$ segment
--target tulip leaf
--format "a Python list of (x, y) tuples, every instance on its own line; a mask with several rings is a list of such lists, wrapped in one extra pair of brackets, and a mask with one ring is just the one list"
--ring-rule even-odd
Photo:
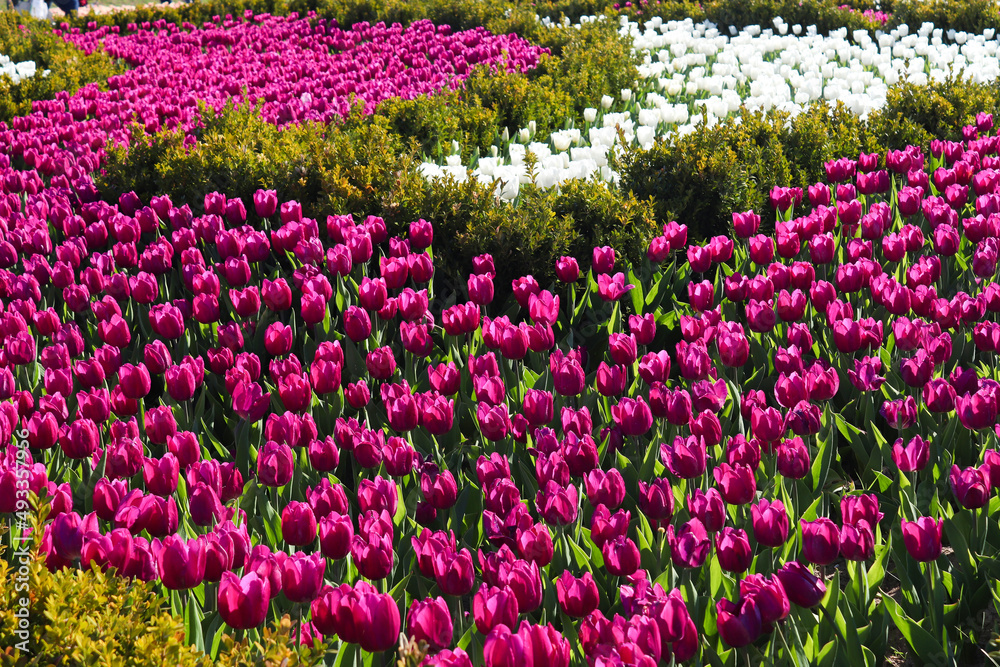
[(224, 634), (222, 627), (223, 623), (221, 615), (215, 613), (215, 617), (209, 627), (208, 636), (212, 637), (211, 648), (209, 655), (214, 662), (217, 658)]
[(873, 563), (867, 572), (868, 583), (871, 590), (876, 590), (880, 587), (885, 575), (884, 563), (887, 558), (889, 553), (889, 548), (887, 544), (876, 548), (876, 555)]
[(884, 596), (882, 602), (897, 628), (917, 655), (926, 660), (931, 660), (942, 654), (942, 648), (932, 635), (915, 621), (905, 614), (897, 602), (888, 596)]
[(194, 596), (190, 590), (188, 594), (187, 604), (185, 612), (185, 626), (186, 642), (193, 644), (198, 650), (205, 651), (205, 642), (202, 627), (202, 616)]
[(808, 522), (816, 520), (819, 514), (819, 509), (823, 499), (821, 495), (815, 499), (800, 515), (800, 519)]
[(633, 289), (629, 290), (630, 295), (635, 314), (642, 315), (643, 311), (643, 305), (645, 301), (642, 286), (645, 283), (637, 277), (631, 268), (628, 274), (628, 284), (633, 285)]
[[(644, 301), (645, 306), (654, 308), (658, 304), (658, 300), (660, 285), (660, 280), (657, 280), (650, 285), (650, 289), (646, 292)], [(642, 314), (641, 310), (636, 314)]]
[(592, 560), (574, 540), (567, 540), (567, 542), (570, 546), (578, 566), (579, 567), (584, 570), (591, 571), (593, 566)]
[[(891, 486), (893, 482), (886, 475), (876, 470), (872, 471), (879, 486), (880, 493), (885, 493)], [(901, 477), (901, 479), (905, 479), (905, 477)]]
[(339, 646), (334, 664), (334, 667), (352, 667), (356, 664), (358, 649), (357, 645), (349, 642), (340, 641)]
[(821, 492), (826, 482), (832, 461), (833, 454), (836, 449), (835, 431), (830, 418), (830, 409), (827, 405), (824, 414), (825, 430), (830, 429), (825, 438), (821, 436), (818, 440), (819, 452), (811, 467), (812, 492)]
[(464, 635), (460, 638), (456, 644), (456, 647), (465, 650), (469, 646), (471, 642), (473, 637), (473, 633), (475, 629), (475, 625), (471, 625)]
[[(971, 530), (971, 526), (958, 526), (962, 518), (967, 519), (968, 515), (965, 511), (944, 521), (944, 529), (947, 534), (949, 542), (954, 550), (954, 555), (961, 569), (963, 577), (970, 584), (980, 578), (966, 536)], [(966, 521), (962, 523), (970, 523)]]
[(576, 661), (584, 662), (584, 657), (577, 630), (572, 619), (566, 614), (560, 605), (559, 610), (559, 614), (561, 622), (562, 633), (568, 640)]
[(837, 652), (837, 641), (831, 640), (818, 651), (811, 663), (819, 667), (829, 667), (836, 664)]
[(712, 598), (718, 599), (720, 590), (722, 588), (723, 578), (721, 567), (721, 565), (717, 556), (713, 554), (710, 559), (710, 589)]

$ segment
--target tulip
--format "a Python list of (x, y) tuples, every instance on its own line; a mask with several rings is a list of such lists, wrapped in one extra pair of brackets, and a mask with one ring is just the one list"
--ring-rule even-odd
[(322, 586), (326, 563), (325, 558), (320, 554), (314, 554), (308, 555), (303, 552), (298, 552), (281, 561), (279, 568), (282, 580), (282, 591), (290, 601), (298, 603), (305, 602), (310, 602), (317, 597)]
[(520, 554), (525, 560), (537, 564), (540, 568), (550, 564), (554, 554), (554, 546), (548, 529), (543, 523), (536, 523), (532, 527), (522, 531), (517, 539), (517, 546)]
[(431, 649), (442, 649), (451, 644), (453, 635), (453, 627), (451, 614), (443, 597), (419, 601), (415, 599), (410, 607), (407, 617), (407, 633), (413, 640), (426, 642)]
[(716, 536), (715, 540), (720, 566), (725, 570), (732, 573), (742, 573), (749, 569), (753, 555), (746, 532), (739, 529), (724, 527)]
[(640, 510), (652, 521), (668, 521), (673, 514), (674, 506), (673, 492), (668, 480), (664, 478), (655, 478), (649, 485), (640, 480), (638, 502)]
[(518, 633), (514, 633), (505, 624), (498, 624), (491, 629), (484, 642), (483, 655), (486, 667), (518, 667), (522, 665), (533, 665), (533, 655), (530, 639)]
[(604, 542), (601, 548), (602, 555), (607, 571), (614, 576), (628, 576), (632, 574), (638, 569), (640, 562), (640, 555), (635, 543), (623, 535)]
[(471, 592), (474, 582), (474, 573), (471, 555), (466, 548), (458, 552), (440, 552), (434, 557), (433, 562), (434, 577), (441, 591), (446, 595), (457, 597), (463, 596)]
[(812, 522), (801, 521), (803, 543), (802, 547), (803, 557), (810, 562), (820, 565), (827, 565), (836, 560), (840, 550), (840, 534), (836, 525), (830, 519), (822, 517)]
[(621, 474), (615, 467), (605, 472), (599, 468), (595, 468), (587, 473), (585, 477), (585, 486), (588, 499), (593, 506), (604, 505), (610, 509), (615, 509), (620, 506), (624, 499), (625, 493), (624, 479)]
[(780, 412), (774, 408), (766, 407), (763, 408), (755, 406), (752, 408), (750, 420), (752, 431), (757, 438), (763, 441), (774, 441), (779, 439), (784, 432), (784, 427)]
[(166, 587), (171, 590), (186, 590), (197, 586), (203, 581), (206, 564), (206, 552), (204, 542), (199, 538), (186, 541), (176, 536), (170, 535), (165, 537), (159, 550), (156, 555), (158, 568), (161, 580)]
[(517, 601), (512, 590), (507, 587), (494, 587), (483, 583), (473, 598), (473, 615), (477, 630), (482, 634), (487, 635), (496, 627), (503, 626), (510, 628), (515, 626), (518, 615)]
[(621, 536), (625, 536), (627, 532), (631, 514), (625, 510), (619, 510), (612, 515), (606, 506), (598, 506), (593, 513), (591, 520), (591, 539), (598, 548), (602, 548), (606, 542)]
[(312, 509), (308, 503), (291, 501), (282, 509), (281, 521), (282, 537), (286, 543), (296, 546), (304, 546), (312, 543), (316, 539), (317, 521)]
[(128, 398), (133, 399), (140, 399), (144, 397), (149, 393), (151, 386), (150, 374), (144, 364), (140, 363), (138, 365), (124, 364), (119, 370), (119, 386), (121, 386), (123, 394)]
[(753, 498), (756, 492), (756, 482), (753, 471), (749, 466), (739, 464), (732, 466), (727, 463), (722, 463), (713, 469), (713, 474), (719, 491), (725, 501), (729, 504), (741, 505), (749, 503)]
[(687, 506), (690, 515), (699, 519), (707, 531), (714, 533), (722, 529), (726, 521), (725, 504), (717, 489), (712, 488), (703, 493), (700, 489), (695, 489), (687, 499)]
[(621, 429), (626, 436), (641, 436), (648, 432), (652, 425), (653, 418), (649, 407), (644, 398), (640, 397), (636, 399), (623, 398), (611, 408), (612, 416), (615, 422)]
[(291, 449), (288, 445), (269, 441), (261, 448), (257, 458), (257, 474), (260, 482), (266, 486), (278, 487), (283, 486), (291, 480), (294, 470), (294, 461)]
[[(352, 610), (353, 622), (360, 635), (358, 643), (363, 650), (373, 653), (385, 651), (397, 645), (400, 631), (400, 616), (397, 604), (390, 594), (378, 594), (370, 585), (364, 588)], [(355, 586), (355, 590), (362, 588), (360, 584)]]
[(751, 508), (754, 535), (759, 544), (770, 547), (778, 547), (784, 544), (788, 537), (789, 525), (789, 518), (782, 502), (778, 500), (771, 502), (762, 498), (758, 503)]
[(508, 587), (514, 594), (518, 607), (518, 612), (524, 614), (532, 612), (541, 605), (542, 597), (542, 586), (540, 570), (537, 563), (529, 563), (518, 559), (509, 563), (501, 563), (498, 573), (499, 584)]
[(555, 270), (558, 280), (565, 283), (574, 283), (579, 279), (580, 273), (580, 269), (577, 260), (572, 257), (563, 256), (556, 261)]
[(177, 488), (179, 473), (179, 463), (176, 456), (168, 452), (161, 459), (143, 458), (143, 479), (149, 492), (164, 497), (170, 496)]
[(875, 527), (884, 515), (879, 511), (878, 500), (874, 495), (869, 494), (854, 496), (844, 496), (841, 501), (841, 511), (843, 518), (843, 523), (849, 525), (854, 525), (863, 520), (867, 521), (870, 526)]
[(59, 444), (66, 456), (72, 459), (85, 459), (91, 457), (97, 450), (100, 445), (100, 432), (96, 424), (88, 419), (81, 418), (73, 422), (68, 428), (64, 427), (59, 437)]
[(587, 616), (597, 608), (600, 601), (599, 590), (591, 574), (587, 572), (580, 578), (574, 577), (568, 570), (564, 570), (556, 581), (557, 598), (562, 611), (572, 618), (582, 618)]
[(705, 528), (701, 521), (696, 518), (692, 518), (680, 527), (676, 532), (673, 525), (667, 526), (667, 537), (671, 552), (671, 558), (676, 567), (696, 568), (701, 567), (705, 560), (711, 547), (711, 541)]
[(454, 477), (450, 471), (446, 470), (442, 472), (432, 470), (422, 473), (420, 484), (422, 493), (429, 504), (436, 509), (443, 510), (449, 509), (455, 504), (457, 496), (457, 487)]
[(350, 551), (354, 536), (354, 528), (350, 515), (342, 514), (335, 511), (331, 511), (320, 519), (319, 526), (320, 549), (325, 557), (337, 560), (344, 558)]
[(969, 430), (979, 430), (993, 426), (997, 420), (997, 403), (986, 391), (980, 390), (976, 392), (959, 396), (956, 400), (956, 413), (962, 425)]
[(706, 443), (703, 439), (696, 436), (685, 438), (677, 436), (672, 445), (660, 444), (660, 457), (667, 469), (678, 478), (685, 479), (691, 479), (701, 476), (706, 471), (707, 453)]
[(846, 560), (862, 561), (871, 558), (874, 554), (874, 534), (872, 528), (865, 519), (861, 519), (855, 525), (845, 524), (841, 530), (840, 537), (840, 552)]
[(218, 591), (217, 608), (224, 621), (235, 629), (247, 629), (259, 626), (265, 619), (271, 594), (269, 582), (266, 578), (262, 578), (255, 572), (248, 573), (241, 578), (232, 572), (223, 572)]
[(734, 648), (740, 648), (755, 642), (761, 633), (762, 623), (761, 615), (754, 598), (745, 598), (738, 604), (724, 598), (716, 603), (717, 625), (720, 636), (726, 644)]
[(892, 448), (892, 456), (894, 461), (901, 472), (915, 472), (923, 469), (929, 461), (929, 442), (919, 436), (915, 436), (904, 447), (902, 438), (897, 439)]
[(957, 465), (953, 465), (950, 473), (949, 480), (952, 491), (959, 503), (964, 507), (971, 509), (978, 509), (989, 503), (991, 495), (990, 472), (989, 466), (984, 466), (980, 468), (970, 467), (961, 470)]
[(782, 442), (777, 451), (777, 471), (782, 475), (791, 479), (801, 479), (810, 471), (810, 456), (809, 449), (799, 436)]
[(598, 285), (598, 295), (605, 301), (618, 301), (627, 292), (636, 286), (625, 283), (626, 279), (624, 274), (619, 272), (611, 276), (604, 274), (600, 274), (597, 281)]
[(816, 606), (822, 600), (826, 593), (826, 585), (803, 564), (796, 562), (787, 562), (775, 575), (781, 583), (792, 603), (804, 608), (810, 608)]
[(538, 493), (536, 500), (536, 506), (540, 516), (548, 523), (554, 525), (566, 525), (575, 521), (578, 510), (578, 492), (575, 484), (564, 487), (550, 479)]

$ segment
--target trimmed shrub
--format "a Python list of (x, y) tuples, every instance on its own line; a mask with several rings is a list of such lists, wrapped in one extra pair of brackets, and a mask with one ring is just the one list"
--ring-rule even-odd
[(839, 104), (835, 108), (822, 101), (794, 119), (784, 112), (742, 112), (711, 127), (701, 124), (692, 134), (660, 141), (647, 151), (636, 148), (625, 150), (618, 160), (622, 188), (640, 199), (651, 198), (657, 219), (662, 222), (672, 219), (688, 224), (695, 239), (729, 232), (732, 211), (755, 209), (766, 219), (773, 217), (767, 205), (770, 188), (777, 184), (804, 187), (825, 178), (824, 163), (839, 156), (876, 152), (883, 156), (887, 150), (920, 144), (926, 151), (932, 138), (960, 140), (962, 127), (973, 122), (977, 112), (1000, 114), (1000, 94), (994, 86), (955, 79), (923, 86), (900, 84), (890, 89), (886, 106), (863, 121)]
[[(100, 53), (85, 55), (73, 46), (54, 34), (48, 22), (36, 20), (15, 12), (1, 12), (0, 17), (0, 52), (9, 57), (15, 62), (30, 60), (36, 63), (38, 73), (15, 84), (7, 77), (0, 77), (0, 121), (8, 121), (12, 118), (30, 113), (33, 101), (53, 98), (58, 91), (65, 91), (73, 95), (81, 86), (94, 82), (105, 83), (109, 77), (121, 71), (121, 65), (112, 61), (107, 55)], [(49, 75), (43, 75), (44, 70), (49, 70)]]
[(114, 201), (122, 192), (135, 191), (145, 202), (157, 194), (169, 194), (176, 205), (188, 204), (199, 214), (206, 193), (223, 190), (250, 203), (257, 188), (276, 189), (281, 200), (299, 200), (323, 225), (326, 215), (352, 213), (357, 219), (369, 215), (384, 217), (391, 233), (401, 233), (410, 222), (421, 217), (433, 222), (439, 234), (454, 241), (437, 249), (443, 272), (453, 276), (467, 270), (473, 256), (490, 251), (497, 260), (499, 284), (529, 272), (541, 278), (552, 276), (557, 257), (572, 252), (581, 257), (594, 245), (612, 244), (638, 262), (649, 239), (657, 233), (651, 204), (597, 182), (569, 182), (560, 190), (544, 190), (525, 184), (516, 205), (499, 199), (492, 185), (476, 181), (427, 183), (417, 171), (417, 142), (394, 133), (384, 116), (363, 117), (358, 110), (341, 125), (329, 127), (309, 124), (278, 129), (260, 119), (252, 109), (228, 107), (217, 114), (207, 110), (195, 144), (185, 145), (181, 133), (167, 132), (141, 139), (142, 127), (134, 125), (132, 149), (110, 148), (98, 185), (105, 197)]
[[(0, 647), (0, 663), (18, 667), (33, 665), (100, 665), (110, 667), (167, 665), (185, 667), (286, 665), (290, 667), (322, 664), (325, 648), (296, 647), (297, 629), (287, 615), (252, 641), (244, 637), (238, 642), (230, 635), (222, 636), (214, 650), (215, 660), (186, 640), (184, 618), (171, 616), (169, 602), (155, 585), (93, 570), (65, 569), (51, 573), (38, 553), (36, 544), (24, 560), (10, 551), (0, 559)], [(29, 630), (26, 652), (17, 648), (23, 640), (17, 633), (22, 598), (27, 599)], [(5, 559), (15, 555), (15, 565)]]

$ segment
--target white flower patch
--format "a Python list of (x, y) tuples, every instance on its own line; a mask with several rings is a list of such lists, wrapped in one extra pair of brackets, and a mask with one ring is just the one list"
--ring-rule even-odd
[[(0, 53), (0, 76), (6, 75), (15, 84), (19, 84), (22, 80), (34, 77), (38, 72), (36, 63), (32, 61), (13, 62), (10, 58)], [(42, 76), (47, 76), (50, 72), (46, 70), (42, 72)]]
[[(619, 177), (608, 165), (608, 153), (621, 141), (648, 149), (657, 139), (688, 135), (702, 122), (709, 126), (741, 110), (782, 110), (794, 117), (818, 100), (843, 104), (862, 119), (885, 104), (889, 88), (901, 81), (921, 85), (959, 75), (983, 84), (1000, 80), (1000, 61), (995, 29), (987, 29), (980, 35), (938, 29), (927, 22), (913, 35), (905, 24), (888, 32), (856, 30), (849, 37), (846, 27), (821, 36), (814, 26), (788, 25), (778, 17), (770, 29), (752, 25), (738, 32), (732, 27), (724, 32), (709, 22), (649, 20), (641, 25), (622, 16), (619, 33), (631, 39), (634, 51), (640, 58), (639, 79), (635, 88), (609, 92), (584, 112), (584, 127), (554, 131), (545, 144), (534, 141), (534, 123), (520, 130), (502, 157), (482, 158), (474, 165), (464, 166), (453, 156), (442, 166), (426, 163), (421, 168), (428, 179), (450, 174), (463, 181), (472, 166), (471, 175), (485, 183), (497, 182), (497, 195), (506, 199), (516, 197), (519, 185), (534, 181), (539, 187), (556, 187), (570, 178), (592, 178), (615, 183)], [(579, 29), (581, 24), (608, 19), (602, 17), (584, 17), (575, 25), (541, 20), (552, 29)], [(527, 151), (535, 155), (535, 170), (530, 174), (524, 165)]]

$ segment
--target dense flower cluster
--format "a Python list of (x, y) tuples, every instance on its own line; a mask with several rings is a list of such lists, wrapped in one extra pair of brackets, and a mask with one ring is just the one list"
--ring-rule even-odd
[[(24, 80), (35, 76), (38, 70), (35, 62), (29, 60), (15, 63), (6, 55), (0, 54), (0, 77), (7, 76), (13, 84), (17, 84)], [(42, 71), (42, 76), (46, 76), (48, 72)]]
[[(782, 628), (818, 638), (798, 649), (813, 663), (836, 640), (863, 662), (865, 649), (845, 624), (919, 626), (953, 663), (946, 611), (987, 583), (986, 574), (966, 567), (996, 530), (1000, 388), (994, 355), (1000, 350), (1000, 159), (993, 117), (984, 113), (962, 131), (965, 140), (841, 158), (826, 165), (827, 179), (806, 189), (773, 187), (773, 233), (755, 212), (733, 212), (733, 234), (695, 243), (684, 224), (668, 222), (640, 266), (627, 266), (610, 246), (558, 260), (552, 285), (525, 274), (512, 282), (510, 303), (498, 303), (494, 259), (479, 255), (457, 292), (435, 283), (435, 227), (421, 218), (393, 237), (380, 217), (312, 219), (299, 203), (261, 189), (248, 201), (213, 191), (197, 213), (162, 196), (103, 201), (89, 179), (104, 143), (139, 106), (180, 124), (176, 106), (142, 107), (136, 89), (114, 83), (107, 94), (91, 88), (53, 102), (50, 111), (15, 120), (0, 136), (0, 437), (7, 443), (26, 440), (30, 456), (9, 443), (0, 457), (0, 513), (16, 510), (18, 483), (51, 500), (41, 544), (49, 568), (98, 567), (177, 591), (208, 590), (204, 628), (256, 629), (270, 613), (305, 609), (302, 641), (337, 638), (370, 653), (395, 649), (402, 633), (419, 643), (423, 665), (469, 665), (473, 653), (487, 665), (567, 666), (577, 653), (593, 666), (717, 660), (731, 648), (795, 641)], [(889, 561), (917, 593), (906, 605), (878, 593)], [(179, 30), (167, 41), (194, 58), (226, 33), (208, 29), (199, 49)], [(825, 580), (818, 569), (841, 560), (854, 583), (841, 594), (839, 573)], [(923, 626), (905, 616), (923, 607), (929, 601)], [(955, 558), (941, 558), (947, 526)]]
[[(778, 17), (772, 30), (751, 26), (727, 36), (711, 23), (695, 24), (690, 20), (665, 22), (656, 17), (642, 25), (622, 17), (621, 34), (631, 37), (634, 49), (643, 59), (638, 90), (623, 90), (619, 96), (606, 95), (600, 108), (585, 111), (585, 127), (554, 132), (548, 142), (532, 142), (531, 129), (525, 129), (504, 155), (480, 159), (474, 166), (473, 176), (488, 184), (500, 178), (502, 197), (515, 198), (520, 185), (533, 181), (524, 158), (528, 151), (539, 159), (533, 182), (547, 189), (572, 178), (595, 178), (614, 182), (618, 176), (608, 166), (608, 157), (623, 131), (625, 141), (647, 148), (659, 137), (688, 134), (703, 120), (710, 125), (744, 108), (752, 110), (781, 109), (797, 116), (813, 101), (841, 102), (861, 118), (884, 105), (889, 87), (900, 82), (923, 84), (959, 75), (984, 83), (1000, 79), (999, 43), (992, 28), (980, 35), (942, 31), (926, 23), (913, 35), (905, 24), (886, 33), (857, 31), (849, 39), (845, 28), (821, 36), (814, 27), (790, 26)], [(451, 176), (461, 182), (467, 178), (467, 166), (454, 157), (443, 166), (428, 162), (421, 166), (427, 178)]]
[(327, 122), (350, 110), (351, 99), (363, 100), (368, 111), (390, 96), (412, 97), (457, 84), (478, 63), (523, 70), (534, 66), (543, 51), (514, 36), (494, 36), (481, 29), (456, 33), (423, 20), (408, 27), (360, 24), (343, 31), (335, 22), (248, 14), (239, 19), (226, 18), (201, 29), (158, 21), (126, 36), (107, 26), (87, 33), (73, 28), (65, 37), (86, 51), (102, 47), (135, 67), (109, 80), (105, 91), (97, 83), (85, 86), (72, 96), (62, 91), (52, 100), (34, 102), (34, 113), (0, 125), (0, 148), (61, 187), (71, 187), (87, 201), (96, 197), (90, 174), (99, 169), (105, 146), (129, 144), (131, 123), (140, 122), (147, 133), (180, 129), (194, 142), (192, 131), (199, 121), (199, 101), (219, 110), (228, 102), (260, 104), (262, 116), (279, 125), (310, 120)]

